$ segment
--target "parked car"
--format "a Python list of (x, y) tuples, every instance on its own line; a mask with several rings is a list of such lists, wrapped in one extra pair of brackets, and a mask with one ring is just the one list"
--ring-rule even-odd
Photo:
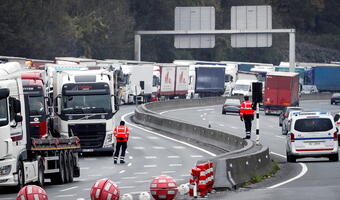
[(334, 93), (331, 98), (331, 104), (335, 104), (340, 103), (340, 93)]
[(296, 162), (296, 159), (300, 158), (311, 157), (328, 157), (330, 161), (339, 161), (338, 144), (338, 131), (335, 125), (334, 120), (331, 114), (326, 112), (301, 112), (298, 114), (293, 116), (291, 122), (289, 123), (288, 130), (286, 150), (287, 160), (289, 162)]
[(285, 107), (279, 117), (279, 126), (282, 126), (282, 124), (285, 119), (286, 118), (288, 117), (290, 112), (294, 110), (295, 111), (299, 111), (303, 109), (300, 107)]
[(239, 113), (240, 109), (241, 102), (240, 99), (227, 98), (225, 102), (222, 107), (222, 114), (226, 114), (227, 112), (234, 113)]

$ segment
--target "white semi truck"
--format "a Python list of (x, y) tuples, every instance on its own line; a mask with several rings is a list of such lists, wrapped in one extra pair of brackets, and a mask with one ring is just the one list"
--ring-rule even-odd
[(53, 77), (53, 105), (54, 109), (53, 126), (53, 133), (57, 136), (77, 136), (80, 138), (81, 152), (105, 152), (109, 154), (113, 154), (113, 131), (115, 126), (114, 121), (114, 116), (118, 109), (116, 96), (114, 92), (115, 82), (113, 76), (113, 72), (108, 70), (89, 70), (83, 67), (76, 70), (67, 70), (55, 71)]
[(136, 103), (149, 102), (151, 98), (152, 92), (153, 73), (154, 65), (126, 65), (124, 64), (120, 66), (122, 70), (123, 74), (122, 80), (120, 81), (121, 89), (120, 96), (121, 94), (121, 99), (122, 103), (127, 104)]
[(62, 183), (73, 182), (73, 177), (79, 177), (80, 173), (78, 162), (78, 155), (74, 150), (80, 147), (78, 137), (69, 137), (55, 138), (50, 135), (42, 139), (34, 138), (31, 134), (29, 123), (29, 97), (24, 95), (21, 79), (21, 67), (19, 63), (13, 62), (0, 64), (0, 186), (15, 186), (19, 188), (23, 187), (26, 183), (36, 183), (43, 186), (45, 178), (50, 178), (53, 182)]

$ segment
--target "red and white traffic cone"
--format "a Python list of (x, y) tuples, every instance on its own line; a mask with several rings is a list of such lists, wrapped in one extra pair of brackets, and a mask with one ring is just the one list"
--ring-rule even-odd
[(198, 167), (197, 168), (201, 169), (200, 175), (199, 178), (198, 186), (199, 194), (201, 197), (205, 197), (207, 194), (207, 186), (206, 177), (207, 179), (206, 174), (206, 168), (205, 164), (200, 164), (196, 166)]

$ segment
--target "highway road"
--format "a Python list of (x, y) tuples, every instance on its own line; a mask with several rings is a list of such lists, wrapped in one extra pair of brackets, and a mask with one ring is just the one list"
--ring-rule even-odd
[[(274, 182), (268, 181), (259, 187), (252, 187), (252, 186), (235, 191), (213, 195), (208, 199), (219, 199), (223, 198), (243, 200), (250, 199), (290, 199), (298, 200), (313, 199), (338, 199), (340, 195), (340, 162), (330, 162), (325, 158), (316, 159), (312, 158), (298, 159), (299, 163), (287, 164), (297, 172), (286, 172), (287, 176), (283, 176)], [(220, 130), (243, 137), (245, 136), (243, 122), (241, 122), (239, 116), (234, 114), (224, 115), (221, 114), (222, 105), (206, 107), (181, 109), (162, 112), (163, 115), (182, 120), (192, 123), (207, 126), (210, 124), (212, 128)], [(268, 145), (273, 156), (280, 158), (279, 161), (285, 163), (284, 158), (285, 154), (285, 136), (281, 136), (281, 128), (278, 124), (278, 116), (264, 115), (261, 111), (260, 118), (260, 128), (261, 144)], [(299, 102), (305, 110), (320, 110), (333, 112), (340, 111), (340, 105), (330, 105), (330, 100), (320, 100), (316, 101), (312, 100)], [(255, 123), (253, 123), (253, 130), (252, 139), (255, 139)], [(282, 164), (283, 168), (287, 167)]]
[[(201, 159), (210, 157), (214, 155), (213, 153), (181, 143), (177, 141), (168, 139), (152, 130), (138, 127), (130, 123), (129, 117), (134, 110), (136, 106), (122, 106), (116, 117), (117, 125), (121, 118), (126, 119), (131, 130), (131, 136), (128, 145), (126, 164), (121, 164), (113, 165), (113, 157), (101, 156), (85, 156), (80, 158), (81, 178), (76, 178), (74, 183), (59, 185), (54, 185), (48, 184), (45, 188), (50, 199), (61, 199), (65, 200), (86, 199), (90, 198), (90, 189), (97, 180), (103, 178), (109, 178), (118, 184), (121, 194), (130, 193), (138, 194), (143, 191), (149, 191), (149, 187), (152, 179), (157, 176), (164, 174), (168, 175), (174, 178), (179, 184), (188, 182), (191, 168), (195, 165), (196, 161)], [(16, 191), (11, 188), (0, 188), (0, 200), (15, 199), (16, 195)]]

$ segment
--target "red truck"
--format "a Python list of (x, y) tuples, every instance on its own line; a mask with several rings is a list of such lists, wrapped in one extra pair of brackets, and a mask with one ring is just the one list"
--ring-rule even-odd
[(26, 72), (21, 75), (23, 86), (24, 95), (29, 97), (29, 107), (30, 111), (29, 114), (30, 124), (30, 128), (32, 136), (36, 138), (40, 138), (47, 135), (48, 131), (48, 118), (47, 105), (45, 99), (45, 88), (43, 78), (43, 71), (38, 70)]
[(299, 106), (299, 74), (294, 72), (269, 72), (266, 76), (264, 95), (263, 107), (266, 114), (280, 114), (284, 107), (293, 106)]

